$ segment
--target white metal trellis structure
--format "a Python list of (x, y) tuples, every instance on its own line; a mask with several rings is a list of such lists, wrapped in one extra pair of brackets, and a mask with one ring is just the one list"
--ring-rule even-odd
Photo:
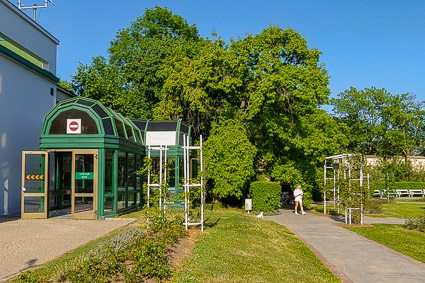
[[(360, 188), (364, 185), (364, 180), (367, 180), (368, 191), (370, 191), (370, 175), (368, 174), (365, 176), (363, 173), (363, 168), (364, 167), (360, 166), (359, 178), (352, 178), (352, 165), (350, 160), (355, 154), (349, 153), (351, 154), (343, 154), (326, 157), (324, 164), (324, 185), (326, 186), (327, 181), (333, 181), (333, 188), (330, 190), (324, 190), (324, 215), (327, 211), (327, 203), (333, 203), (333, 208), (336, 209), (339, 215), (340, 211), (340, 206), (341, 202), (339, 182), (341, 177), (341, 165), (345, 165), (346, 168), (343, 171), (343, 178), (347, 180), (347, 170), (348, 172), (348, 178), (349, 188), (351, 188), (351, 182), (355, 181), (359, 181)], [(349, 216), (349, 221), (351, 225), (351, 210), (360, 210), (361, 216), (361, 224), (363, 224), (363, 203), (361, 202), (358, 208), (349, 207), (345, 209), (345, 221), (347, 224), (347, 217)], [(334, 194), (329, 201), (327, 198), (327, 192), (330, 191)], [(328, 165), (331, 160), (332, 162), (332, 166)], [(333, 173), (328, 176), (330, 170)], [(348, 208), (349, 215), (346, 214)]]
[[(324, 185), (326, 186), (328, 180), (333, 181), (333, 190), (324, 190), (324, 214), (326, 214), (327, 208), (327, 203), (333, 203), (334, 211), (336, 208), (339, 214), (340, 198), (340, 189), (338, 185), (340, 178), (340, 166), (338, 166), (354, 154), (342, 154), (326, 157), (324, 164)], [(327, 191), (330, 191), (334, 194), (330, 200), (327, 199)], [(333, 172), (330, 177), (328, 177), (329, 171)], [(329, 161), (333, 161), (332, 166), (329, 165)], [(346, 172), (344, 170), (344, 177), (346, 176)], [(349, 166), (350, 171), (351, 166)], [(351, 175), (351, 173), (348, 174)]]
[[(201, 230), (203, 233), (204, 225), (204, 172), (205, 172), (202, 147), (202, 134), (200, 137), (200, 146), (189, 146), (189, 137), (184, 137), (183, 143), (184, 157), (184, 175), (183, 173), (184, 199), (185, 220), (184, 224), (187, 231), (188, 226), (195, 225), (201, 225)], [(190, 215), (190, 189), (198, 186), (200, 195), (200, 222), (191, 222)], [(197, 173), (200, 174), (200, 179), (199, 183), (193, 183), (193, 179), (190, 179), (190, 150), (199, 150), (199, 155), (201, 170)]]
[[(148, 150), (148, 158), (151, 159), (151, 151), (154, 150), (159, 151), (159, 174), (158, 183), (151, 183), (151, 176), (153, 168), (148, 168), (147, 177), (147, 207), (150, 207), (150, 194), (151, 190), (155, 188), (159, 190), (159, 201), (158, 205), (160, 211), (164, 208), (164, 215), (166, 210), (166, 204), (167, 204), (164, 193), (164, 199), (162, 190), (163, 188), (163, 184), (167, 184), (167, 156), (168, 146), (166, 145), (164, 146), (162, 145), (154, 147), (149, 145)], [(149, 217), (148, 220), (149, 223)]]

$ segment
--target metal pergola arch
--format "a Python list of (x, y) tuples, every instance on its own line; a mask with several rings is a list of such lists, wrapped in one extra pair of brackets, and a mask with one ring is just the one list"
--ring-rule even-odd
[[(363, 170), (363, 166), (360, 166), (359, 174), (359, 178), (353, 178), (352, 173), (352, 169), (351, 158), (359, 154), (349, 153), (344, 154), (340, 154), (326, 157), (324, 164), (324, 192), (323, 196), (324, 208), (324, 214), (328, 213), (327, 212), (327, 203), (333, 203), (334, 211), (336, 208), (338, 215), (340, 212), (340, 206), (341, 202), (339, 182), (341, 177), (341, 165), (346, 164), (348, 169), (348, 177), (346, 172), (344, 169), (343, 175), (344, 179), (348, 180), (348, 185), (351, 189), (351, 181), (358, 181), (361, 188), (364, 184), (364, 180), (366, 179), (368, 191), (370, 191), (370, 174), (364, 175)], [(351, 216), (352, 210), (359, 210), (361, 215), (361, 224), (363, 224), (364, 206), (362, 201), (358, 207), (345, 207), (345, 222), (351, 224)], [(326, 191), (326, 185), (328, 180), (333, 181), (333, 188)], [(327, 194), (328, 191), (333, 192), (333, 196), (328, 201)], [(328, 171), (332, 171), (331, 177), (328, 177)], [(329, 160), (333, 162), (330, 167)]]

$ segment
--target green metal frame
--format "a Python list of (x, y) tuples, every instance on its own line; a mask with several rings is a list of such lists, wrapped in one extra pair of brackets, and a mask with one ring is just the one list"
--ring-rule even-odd
[[(128, 206), (128, 196), (127, 179), (125, 179), (126, 192), (125, 195), (126, 202), (125, 209), (117, 210), (117, 203), (119, 194), (117, 187), (118, 161), (118, 151), (132, 154), (143, 157), (146, 154), (140, 129), (128, 119), (108, 108), (103, 106), (100, 102), (89, 98), (77, 97), (60, 102), (46, 117), (42, 128), (40, 148), (45, 151), (59, 149), (63, 150), (68, 149), (71, 151), (81, 149), (98, 149), (98, 218), (102, 218), (110, 216), (115, 216), (132, 210), (136, 210), (144, 204), (140, 202), (135, 204)], [(68, 135), (64, 134), (58, 135), (49, 135), (50, 128), (54, 119), (63, 112), (74, 109), (86, 112), (95, 122), (98, 129), (98, 134), (92, 134)], [(112, 193), (104, 193), (105, 184), (106, 162), (106, 150), (113, 150), (112, 177)], [(127, 131), (124, 129), (124, 137), (118, 135), (115, 123), (117, 122), (123, 123), (123, 126), (131, 130), (134, 137), (138, 136), (137, 138), (128, 140)], [(103, 125), (102, 119), (111, 119), (114, 135), (106, 134)], [(104, 203), (106, 197), (113, 197), (112, 212), (104, 212)], [(107, 117), (102, 118), (92, 109), (97, 104), (107, 115)], [(83, 100), (87, 104), (92, 103), (92, 105), (87, 105), (78, 103), (79, 100)], [(141, 193), (141, 187), (130, 193)], [(126, 165), (129, 159), (126, 156)], [(126, 177), (128, 172), (125, 172)]]
[[(135, 186), (135, 190), (128, 190), (128, 154), (134, 154), (135, 166), (133, 173), (138, 166), (142, 166), (144, 157), (147, 155), (147, 146), (145, 146), (146, 135), (149, 123), (153, 121), (147, 121), (144, 131), (144, 135), (142, 135), (142, 129), (139, 129), (134, 122), (109, 108), (102, 105), (99, 101), (82, 97), (77, 97), (62, 101), (45, 117), (40, 139), (40, 147), (43, 151), (66, 150), (71, 151), (81, 149), (98, 149), (98, 180), (97, 205), (98, 211), (97, 218), (103, 218), (126, 213), (140, 208), (144, 203), (143, 185), (144, 177), (140, 176), (140, 183), (137, 187), (137, 181), (133, 180)], [(73, 109), (83, 111), (89, 115), (94, 121), (98, 130), (98, 134), (79, 134), (75, 135), (61, 134), (49, 134), (50, 128), (54, 120), (62, 113)], [(175, 167), (175, 192), (178, 193), (179, 189), (180, 171), (180, 160), (183, 156), (183, 150), (180, 144), (180, 134), (191, 135), (191, 126), (186, 124), (187, 133), (181, 131), (182, 121), (178, 120), (175, 128), (176, 134), (176, 146), (169, 146), (168, 157), (176, 157)], [(112, 150), (112, 188), (111, 192), (105, 193), (106, 171), (106, 150)], [(119, 168), (118, 164), (119, 152), (125, 153), (125, 172), (124, 181), (125, 191), (118, 191), (118, 172)], [(103, 123), (106, 118), (111, 120), (113, 134), (106, 134)], [(105, 212), (105, 200), (108, 198), (113, 198), (112, 207), (111, 211)], [(124, 194), (125, 203), (124, 208), (118, 209), (118, 198)], [(106, 116), (102, 118), (95, 110), (95, 106), (99, 107), (105, 112)], [(122, 123), (124, 130), (123, 134), (119, 135), (116, 123)], [(127, 130), (129, 130), (134, 138), (128, 137)], [(129, 203), (129, 200), (135, 198), (140, 200)], [(157, 153), (153, 152), (152, 157), (156, 157)], [(141, 160), (141, 164), (138, 163), (138, 157)]]

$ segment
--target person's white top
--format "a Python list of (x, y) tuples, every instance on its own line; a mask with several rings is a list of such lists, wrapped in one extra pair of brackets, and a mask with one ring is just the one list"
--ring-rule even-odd
[(301, 189), (295, 189), (294, 191), (294, 195), (295, 201), (302, 201), (303, 195), (303, 193)]

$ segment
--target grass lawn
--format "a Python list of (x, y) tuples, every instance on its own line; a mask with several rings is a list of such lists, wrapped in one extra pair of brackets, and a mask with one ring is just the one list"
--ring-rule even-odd
[(425, 202), (425, 198), (404, 198), (402, 199), (398, 199), (394, 201), (398, 202)]
[(425, 242), (425, 233), (417, 231), (405, 229), (400, 225), (376, 224), (371, 227), (346, 227), (346, 228), (374, 241), (407, 255), (425, 263), (425, 250), (423, 246)]
[(281, 225), (238, 212), (232, 211), (206, 211), (206, 233), (200, 236), (191, 256), (174, 274), (173, 282), (312, 282), (340, 282), (293, 233)]
[[(425, 215), (425, 204), (422, 204), (413, 202), (409, 203), (404, 203), (393, 202), (387, 203), (382, 204), (382, 214), (366, 214), (366, 216), (371, 217), (382, 217), (403, 218), (409, 218), (420, 217)], [(314, 213), (323, 213), (323, 205), (317, 205), (313, 210)], [(343, 208), (339, 212), (344, 213)], [(332, 204), (328, 207), (333, 209)]]
[(395, 202), (393, 203), (386, 203), (382, 204), (382, 214), (369, 214), (366, 216), (377, 217), (384, 217), (405, 218), (409, 218), (420, 217), (425, 215), (425, 204), (420, 204), (412, 202), (413, 203), (399, 203)]
[[(313, 207), (312, 212), (318, 214), (323, 214), (324, 210), (324, 205), (317, 205)], [(332, 208), (333, 210), (333, 205)], [(328, 211), (328, 206), (327, 209)]]
[[(199, 236), (191, 256), (181, 265), (176, 269), (171, 280), (175, 282), (309, 282), (341, 282), (338, 278), (327, 269), (316, 257), (296, 236), (283, 226), (272, 222), (257, 218), (235, 210), (205, 211), (205, 233)], [(100, 242), (113, 236), (118, 230), (99, 239), (95, 240), (33, 270), (29, 276), (35, 280), (41, 278), (55, 282), (60, 280), (64, 271), (81, 263), (88, 251), (97, 246)], [(136, 212), (123, 217), (138, 217), (143, 218), (144, 213)], [(19, 282), (15, 277), (12, 281)], [(141, 218), (140, 224), (144, 223)]]

